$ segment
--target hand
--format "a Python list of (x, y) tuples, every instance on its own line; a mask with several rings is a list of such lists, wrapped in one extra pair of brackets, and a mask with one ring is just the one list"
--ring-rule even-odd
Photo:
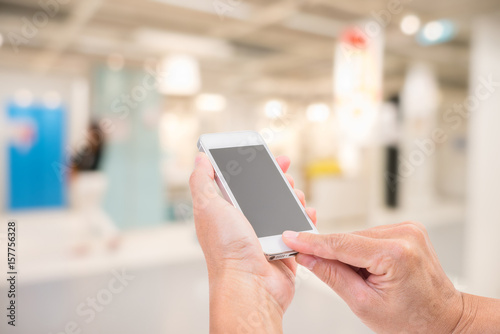
[(456, 290), (443, 271), (423, 225), (410, 222), (377, 227), (368, 230), (344, 234), (317, 235), (308, 233), (284, 232), (283, 239), (288, 246), (301, 253), (296, 256), (296, 262), (307, 267), (334, 290), (349, 306), (354, 313), (371, 329), (379, 333), (452, 333), (458, 325), (463, 313), (464, 303), (462, 294)]
[[(258, 239), (251, 225), (242, 213), (218, 194), (214, 180), (214, 170), (205, 154), (201, 153), (196, 156), (195, 167), (190, 179), (190, 186), (192, 194), (194, 217), (198, 239), (205, 255), (209, 276), (211, 308), (211, 329), (222, 328), (229, 332), (236, 330), (235, 326), (251, 327), (259, 333), (258, 326), (268, 327), (266, 331), (271, 331), (267, 320), (273, 321), (274, 331), (280, 331), (282, 316), (293, 298), (296, 267), (295, 259), (291, 258), (269, 262), (264, 255)], [(278, 157), (277, 160), (283, 172), (287, 171), (291, 161), (285, 157)], [(316, 210), (308, 208), (306, 211), (312, 221), (316, 222)], [(303, 205), (305, 205), (304, 194), (299, 190), (294, 190)], [(288, 180), (293, 187), (293, 179), (287, 175)], [(237, 324), (229, 324), (232, 319)], [(242, 319), (242, 314), (247, 319)]]

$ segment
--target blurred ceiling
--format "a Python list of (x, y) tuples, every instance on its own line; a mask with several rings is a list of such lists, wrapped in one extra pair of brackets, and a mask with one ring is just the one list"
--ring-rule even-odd
[[(282, 1), (248, 0), (87, 0), (83, 1), (57, 0), (0, 0), (0, 32), (4, 37), (4, 45), (0, 49), (0, 67), (28, 69), (43, 74), (49, 72), (72, 74), (86, 74), (93, 63), (105, 61), (110, 53), (122, 54), (129, 66), (142, 66), (147, 59), (158, 59), (172, 52), (184, 52), (197, 55), (201, 63), (204, 90), (250, 95), (311, 96), (325, 97), (331, 94), (331, 80), (333, 45), (340, 32), (348, 25), (366, 19), (373, 19), (375, 13), (387, 12), (390, 1), (378, 0), (286, 0)], [(384, 82), (386, 95), (398, 90), (408, 63), (417, 60), (425, 60), (434, 65), (443, 86), (465, 88), (467, 81), (470, 25), (473, 18), (481, 14), (500, 9), (499, 0), (401, 0), (402, 14), (385, 17), (388, 22), (386, 29), (386, 54), (384, 66)], [(413, 36), (406, 36), (399, 30), (399, 22), (404, 14), (415, 13), (425, 22), (441, 18), (451, 19), (459, 29), (456, 37), (448, 43), (424, 47), (418, 44)], [(32, 22), (44, 3), (59, 4), (51, 7), (54, 15), (46, 23), (40, 15), (39, 28), (19, 44), (18, 53), (9, 43), (13, 33), (22, 36), (23, 19)]]

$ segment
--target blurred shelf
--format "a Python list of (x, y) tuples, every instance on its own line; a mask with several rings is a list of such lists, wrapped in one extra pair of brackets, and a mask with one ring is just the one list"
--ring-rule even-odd
[[(61, 280), (106, 273), (113, 269), (125, 268), (130, 271), (145, 267), (174, 265), (180, 263), (198, 260), (203, 260), (203, 254), (196, 239), (194, 224), (170, 224), (146, 229), (126, 231), (120, 234), (120, 242), (117, 249), (111, 250), (105, 248), (102, 241), (78, 238), (82, 229), (77, 216), (70, 211), (61, 211), (57, 212), (46, 212), (18, 213), (8, 215), (16, 218), (19, 228), (17, 253), (19, 284), (35, 284), (41, 282)], [(91, 248), (87, 254), (77, 255), (73, 249), (83, 242)], [(0, 245), (7, 239), (5, 233), (0, 235)], [(5, 256), (0, 261), (0, 266), (5, 267)], [(6, 221), (7, 217), (1, 217), (2, 221)], [(4, 286), (5, 282), (1, 281), (0, 286)]]
[(408, 221), (416, 221), (421, 223), (428, 227), (440, 226), (444, 225), (464, 223), (465, 219), (465, 205), (463, 202), (441, 201), (430, 207), (416, 209), (398, 209), (394, 210), (388, 209), (380, 209), (374, 212), (368, 222), (370, 226), (374, 226), (398, 223)]

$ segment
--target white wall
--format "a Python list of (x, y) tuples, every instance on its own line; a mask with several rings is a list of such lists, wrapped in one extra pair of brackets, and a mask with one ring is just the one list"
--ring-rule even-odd
[[(500, 36), (500, 12), (479, 18), (473, 26), (471, 58), (470, 87), (469, 98), (477, 97), (479, 104), (477, 108), (471, 110), (471, 117), (469, 122), (467, 207), (468, 211), (467, 217), (466, 252), (467, 256), (466, 269), (469, 287), (471, 292), (492, 297), (500, 297), (500, 161)], [(482, 85), (480, 78), (487, 79), (490, 75), (497, 84), (489, 97), (479, 96), (477, 91), (478, 87)], [(485, 94), (484, 87), (479, 93)]]

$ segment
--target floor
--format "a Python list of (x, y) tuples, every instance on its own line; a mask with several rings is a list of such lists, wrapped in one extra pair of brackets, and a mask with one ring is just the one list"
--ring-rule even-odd
[[(95, 255), (95, 260), (83, 259), (70, 261), (63, 256), (55, 257), (59, 260), (52, 263), (46, 259), (37, 258), (36, 252), (27, 253), (24, 258), (25, 270), (21, 270), (18, 300), (19, 310), (18, 325), (12, 333), (32, 334), (39, 333), (72, 333), (75, 328), (81, 329), (81, 333), (103, 334), (114, 333), (126, 334), (139, 333), (208, 333), (208, 281), (204, 262), (195, 240), (191, 224), (171, 230), (134, 232), (123, 241), (122, 250), (116, 255)], [(302, 268), (298, 275), (296, 296), (284, 318), (284, 332), (289, 334), (314, 333), (372, 333), (352, 313), (341, 299), (308, 271)], [(462, 275), (463, 241), (463, 224), (448, 224), (429, 228), (429, 233), (445, 270), (455, 282), (459, 282)], [(110, 284), (116, 274), (111, 268), (119, 271), (124, 268), (128, 275), (134, 276), (120, 292), (110, 292)], [(37, 262), (45, 264), (35, 270), (27, 267)], [(6, 332), (5, 322), (0, 322), (0, 332)], [(5, 293), (5, 285), (0, 285), (0, 295)], [(96, 311), (92, 307), (92, 301), (97, 302)], [(49, 251), (39, 253), (45, 258)]]

